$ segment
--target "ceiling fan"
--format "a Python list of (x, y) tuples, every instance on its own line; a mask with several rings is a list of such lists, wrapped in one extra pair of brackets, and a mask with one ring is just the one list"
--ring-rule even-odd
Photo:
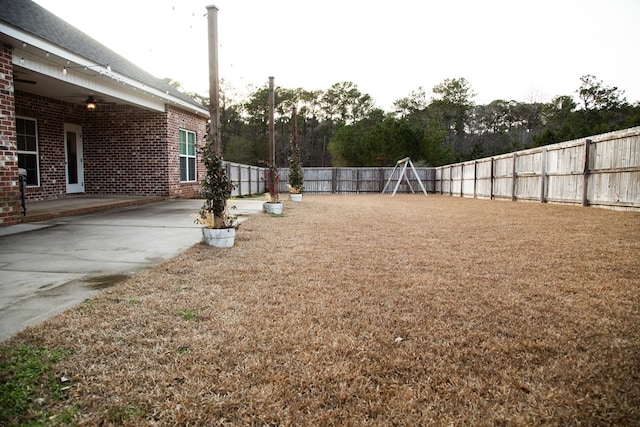
[(18, 74), (14, 74), (13, 80), (15, 81), (13, 82), (28, 84), (35, 85), (37, 82), (35, 80), (31, 80), (22, 78), (20, 78)]

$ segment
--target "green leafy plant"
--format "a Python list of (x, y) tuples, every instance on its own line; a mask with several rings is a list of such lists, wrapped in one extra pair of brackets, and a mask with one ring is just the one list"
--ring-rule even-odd
[(288, 187), (291, 194), (301, 194), (304, 187), (303, 184), (303, 171), (302, 166), (296, 149), (289, 158), (289, 164)]
[(201, 183), (200, 196), (204, 199), (204, 203), (198, 214), (195, 215), (195, 222), (209, 228), (238, 228), (237, 216), (229, 214), (227, 206), (227, 201), (231, 195), (234, 186), (227, 176), (225, 166), (222, 157), (218, 155), (213, 138), (207, 136), (205, 145), (201, 148), (201, 154), (206, 173)]

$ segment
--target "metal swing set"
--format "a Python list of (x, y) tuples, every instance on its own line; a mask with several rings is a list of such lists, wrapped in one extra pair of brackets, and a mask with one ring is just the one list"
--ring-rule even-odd
[(416, 179), (425, 196), (427, 196), (427, 192), (410, 158), (407, 157), (400, 160), (398, 160), (389, 178), (382, 191), (384, 193), (392, 180), (397, 169), (401, 168), (401, 170), (398, 179), (392, 194), (392, 197), (395, 196), (401, 182), (404, 180), (410, 189), (412, 193), (416, 193), (415, 192), (410, 182), (406, 172), (409, 166), (413, 172)]

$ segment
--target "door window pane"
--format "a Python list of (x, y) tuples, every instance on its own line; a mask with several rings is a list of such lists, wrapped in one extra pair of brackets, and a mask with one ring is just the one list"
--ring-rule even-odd
[(76, 134), (75, 132), (67, 132), (67, 141), (66, 145), (67, 153), (67, 162), (68, 184), (78, 184), (78, 154)]

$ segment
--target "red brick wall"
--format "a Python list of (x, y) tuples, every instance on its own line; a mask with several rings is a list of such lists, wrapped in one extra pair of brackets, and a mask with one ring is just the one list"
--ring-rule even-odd
[(20, 208), (20, 193), (18, 183), (18, 170), (16, 148), (15, 117), (15, 109), (13, 87), (12, 49), (3, 46), (0, 51), (0, 225), (8, 225), (18, 223), (21, 215)]
[(40, 186), (27, 188), (27, 199), (34, 200), (52, 199), (66, 197), (65, 153), (64, 142), (64, 123), (82, 124), (83, 108), (61, 101), (16, 90), (16, 116), (36, 120), (38, 136), (38, 147), (40, 178)]
[(168, 196), (167, 157), (166, 117), (164, 113), (153, 112), (129, 106), (108, 106), (100, 105), (96, 111), (86, 113), (82, 127), (85, 165), (85, 191), (89, 194), (120, 194), (140, 196)]
[(40, 166), (40, 187), (28, 188), (28, 199), (35, 200), (67, 197), (66, 188), (64, 138), (64, 123), (73, 123), (82, 126), (85, 193), (90, 194), (181, 197), (195, 197), (203, 172), (202, 164), (198, 163), (198, 179), (196, 183), (179, 183), (179, 128), (196, 132), (198, 145), (203, 143), (207, 118), (171, 107), (165, 112), (153, 112), (130, 106), (118, 105), (114, 106), (100, 105), (96, 111), (87, 111), (84, 107), (29, 93), (17, 92), (16, 97), (16, 114), (22, 117), (36, 119), (38, 127), (38, 143)]
[(173, 107), (168, 107), (167, 112), (169, 146), (169, 159), (176, 159), (170, 161), (168, 170), (170, 191), (171, 197), (186, 198), (196, 198), (199, 184), (204, 177), (204, 167), (201, 162), (199, 151), (197, 153), (197, 179), (196, 183), (180, 183), (179, 154), (179, 130), (182, 129), (195, 132), (198, 149), (203, 146), (206, 130), (206, 118), (200, 115), (191, 114)]
[(206, 118), (167, 106), (167, 113), (152, 112), (132, 107), (116, 106), (105, 112), (86, 112), (83, 129), (85, 152), (85, 187), (88, 194), (120, 194), (165, 196), (185, 198), (196, 197), (199, 182), (202, 178), (202, 164), (198, 164), (198, 180), (194, 183), (181, 183), (179, 163), (179, 130), (184, 129), (195, 132), (198, 144), (202, 144), (206, 126)]

